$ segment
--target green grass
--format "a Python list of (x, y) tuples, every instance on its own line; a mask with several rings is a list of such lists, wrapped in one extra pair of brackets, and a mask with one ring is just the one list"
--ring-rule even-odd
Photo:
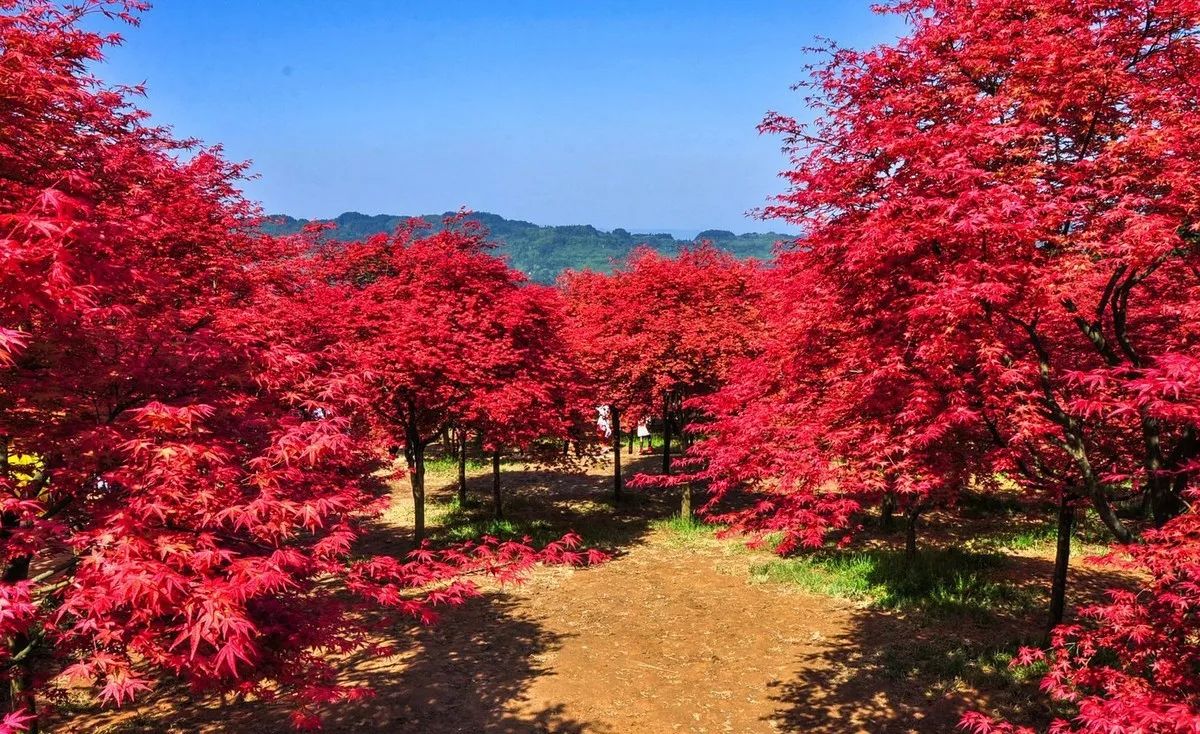
[(721, 526), (706, 523), (694, 517), (683, 517), (678, 514), (669, 518), (655, 521), (650, 524), (654, 530), (667, 534), (672, 545), (691, 545), (704, 542), (713, 539)]
[(922, 688), (928, 698), (938, 697), (959, 689), (961, 683), (994, 693), (1005, 692), (1036, 698), (1037, 685), (1049, 668), (1044, 662), (1029, 666), (1012, 667), (1010, 664), (1019, 645), (1015, 642), (1001, 645), (967, 641), (952, 635), (942, 635), (902, 641), (881, 648), (872, 661), (884, 677)]
[[(458, 470), (458, 461), (453, 456), (446, 454), (426, 458), (425, 465), (427, 474), (442, 475), (456, 475)], [(467, 467), (468, 474), (491, 470), (491, 458), (487, 456), (468, 456)], [(502, 469), (524, 465), (520, 460), (502, 457), (501, 464)]]
[[(1057, 538), (1057, 528), (1053, 523), (1044, 522), (1033, 525), (1006, 531), (987, 539), (990, 544), (1002, 548), (1019, 551), (1035, 549), (1055, 545)], [(1072, 552), (1086, 551), (1091, 547), (1109, 545), (1113, 540), (1110, 532), (1094, 512), (1087, 511), (1080, 513), (1074, 526), (1072, 536)]]
[(451, 542), (462, 542), (476, 539), (483, 535), (489, 535), (506, 540), (523, 538), (528, 535), (536, 544), (543, 544), (559, 538), (562, 533), (556, 533), (548, 521), (537, 519), (496, 519), (491, 516), (491, 504), (470, 504), (465, 507), (459, 504), (457, 497), (451, 497), (442, 502), (431, 502), (428, 508), (430, 524), (441, 527), (440, 537)]
[(487, 520), (482, 519), (456, 523), (446, 528), (445, 538), (458, 542), (476, 539), (484, 535), (488, 535), (504, 539), (517, 539), (527, 536), (531, 537), (538, 545), (557, 539), (549, 524), (543, 521), (517, 521), (505, 519), (493, 519)]
[(877, 609), (918, 610), (938, 616), (967, 615), (987, 616), (1000, 611), (1023, 611), (1031, 608), (1035, 602), (1031, 594), (992, 577), (1004, 564), (1004, 557), (998, 554), (968, 552), (953, 548), (922, 550), (911, 564), (899, 551), (877, 550), (846, 552), (823, 552), (792, 558), (771, 560), (754, 566), (751, 571), (756, 580), (793, 584), (811, 592), (867, 602)]

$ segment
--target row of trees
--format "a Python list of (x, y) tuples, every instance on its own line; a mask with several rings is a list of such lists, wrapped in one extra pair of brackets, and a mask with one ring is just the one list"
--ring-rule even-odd
[[(810, 101), (822, 114), (811, 126), (772, 113), (761, 128), (782, 136), (793, 165), (785, 174), (792, 187), (767, 210), (806, 233), (767, 276), (761, 354), (735, 369), (725, 387), (693, 404), (709, 417), (692, 454), (716, 501), (752, 486), (761, 500), (722, 516), (734, 526), (758, 534), (783, 532), (782, 550), (819, 545), (854, 528), (861, 509), (882, 504), (906, 514), (912, 553), (919, 515), (964, 493), (1015, 489), (1054, 516), (1059, 535), (1049, 622), (1063, 622), (1072, 523), (1080, 507), (1090, 507), (1152, 582), (1141, 594), (1114, 593), (1112, 603), (1085, 610), (1080, 624), (1057, 628), (1048, 654), (1052, 669), (1045, 686), (1055, 698), (1078, 704), (1079, 718), (1055, 724), (1055, 732), (1178, 732), (1200, 726), (1200, 587), (1193, 478), (1200, 466), (1200, 125), (1196, 81), (1200, 76), (1200, 3), (1189, 0), (977, 0), (897, 0), (885, 9), (907, 16), (911, 32), (896, 43), (861, 52), (829, 46), (829, 61), (813, 70)], [(975, 714), (964, 723), (979, 732), (1015, 730)], [(1138, 532), (1146, 515), (1153, 531)]]
[(568, 313), (566, 335), (582, 371), (589, 376), (594, 398), (608, 407), (613, 429), (614, 493), (620, 499), (624, 483), (621, 464), (622, 432), (654, 417), (661, 421), (663, 438), (662, 474), (672, 472), (672, 439), (690, 443), (694, 415), (689, 400), (710, 394), (723, 384), (732, 366), (757, 348), (761, 320), (758, 313), (761, 266), (754, 261), (741, 261), (706, 244), (669, 258), (644, 248), (635, 251), (628, 261), (607, 274), (588, 271), (565, 274), (561, 281)]
[[(969, 491), (1018, 491), (1053, 515), (1060, 531), (1049, 621), (1063, 621), (1072, 524), (1080, 507), (1090, 507), (1152, 580), (1143, 594), (1121, 594), (1054, 633), (1049, 656), (1051, 694), (1077, 703), (1082, 716), (1059, 731), (1181, 731), (1200, 712), (1200, 569), (1192, 477), (1200, 466), (1199, 135), (1194, 80), (1200, 77), (1198, 0), (902, 0), (891, 4), (913, 27), (900, 42), (861, 53), (837, 48), (814, 74), (814, 102), (825, 115), (811, 128), (773, 114), (762, 127), (785, 138), (792, 188), (769, 209), (806, 233), (767, 268), (702, 246), (670, 259), (642, 249), (611, 273), (568, 273), (557, 289), (532, 284), (493, 253), (485, 232), (463, 215), (432, 231), (419, 221), (357, 243), (327, 243), (319, 226), (285, 238), (260, 235), (258, 214), (235, 190), (242, 169), (153, 125), (129, 102), (136, 90), (106, 88), (87, 73), (112, 41), (83, 28), (91, 12), (135, 22), (140, 3), (93, 0), (68, 10), (22, 0), (0, 0), (0, 624), (0, 664), (9, 689), (0, 734), (36, 728), (36, 696), (58, 675), (96, 682), (105, 701), (120, 705), (169, 675), (198, 688), (292, 700), (297, 725), (314, 726), (320, 705), (365, 694), (340, 684), (322, 652), (372, 645), (356, 614), (367, 604), (429, 620), (436, 605), (465, 600), (473, 573), (515, 579), (533, 563), (597, 561), (569, 536), (544, 548), (492, 540), (436, 550), (425, 544), (405, 559), (357, 555), (354, 541), (388, 500), (387, 475), (404, 474), (412, 485), (416, 540), (423, 540), (426, 451), (439, 440), (464, 458), (469, 441), (483, 447), (497, 470), (505, 452), (562, 458), (563, 443), (595, 444), (595, 408), (609, 407), (616, 498), (622, 497), (622, 431), (654, 417), (664, 428), (663, 472), (652, 483), (706, 492), (706, 513), (752, 535), (778, 534), (780, 552), (819, 546), (852, 532), (868, 507), (903, 513), (913, 554), (920, 515)], [(1012, 729), (975, 714), (965, 723), (981, 732)], [(330, 595), (331, 578), (351, 594)]]
[[(408, 477), (415, 510), (415, 541), (424, 540), (426, 452), (439, 440), (465, 458), (467, 442), (480, 446), (497, 468), (495, 508), (500, 515), (499, 461), (508, 452), (561, 461), (565, 441), (587, 456), (598, 442), (595, 407), (608, 404), (614, 420), (661, 416), (671, 437), (689, 440), (685, 399), (715, 391), (734, 362), (757, 343), (757, 267), (704, 245), (671, 260), (643, 250), (614, 275), (579, 273), (558, 289), (535, 285), (494, 254), (486, 232), (466, 214), (448, 218), (436, 231), (420, 219), (357, 243), (333, 242), (319, 225), (290, 236), (263, 236), (258, 213), (235, 188), (243, 169), (152, 124), (131, 102), (140, 90), (106, 87), (87, 71), (115, 39), (89, 31), (91, 14), (134, 23), (141, 3), (97, 0), (66, 8), (21, 0), (0, 4), (0, 294), (0, 677), (8, 686), (0, 732), (31, 731), (61, 678), (94, 683), (103, 702), (120, 706), (171, 677), (201, 692), (225, 691), (291, 702), (297, 726), (316, 726), (322, 705), (368, 693), (340, 683), (323, 653), (375, 646), (360, 620), (364, 607), (384, 607), (428, 622), (439, 605), (460, 603), (474, 592), (474, 574), (515, 580), (534, 563), (590, 563), (603, 555), (579, 550), (574, 534), (543, 548), (491, 539), (437, 550), (422, 544), (406, 558), (362, 556), (354, 542), (390, 500), (389, 477)], [(331, 594), (330, 580), (350, 594)]]
[(57, 678), (94, 683), (104, 703), (122, 705), (169, 677), (202, 692), (223, 691), (291, 702), (297, 726), (316, 726), (320, 706), (367, 693), (339, 681), (326, 653), (379, 648), (362, 621), (364, 607), (384, 608), (428, 622), (439, 605), (459, 603), (475, 592), (472, 575), (516, 579), (535, 562), (583, 563), (602, 556), (579, 551), (574, 534), (541, 548), (493, 539), (438, 549), (422, 546), (404, 558), (363, 556), (354, 541), (390, 499), (383, 479), (394, 464), (389, 448), (403, 452), (417, 503), (417, 536), (421, 536), (424, 450), (444, 426), (475, 431), (493, 453), (526, 448), (534, 439), (564, 437), (580, 423), (581, 385), (562, 336), (562, 305), (555, 290), (532, 286), (488, 250), (483, 233), (458, 220), (427, 237), (415, 226), (342, 249), (320, 249), (320, 232), (277, 238), (259, 235), (259, 216), (235, 188), (243, 169), (150, 123), (130, 101), (139, 90), (105, 87), (87, 71), (115, 39), (88, 30), (92, 14), (134, 22), (141, 3), (93, 0), (69, 7), (22, 1), (0, 2), (0, 677), (5, 685), (0, 732), (32, 731)]

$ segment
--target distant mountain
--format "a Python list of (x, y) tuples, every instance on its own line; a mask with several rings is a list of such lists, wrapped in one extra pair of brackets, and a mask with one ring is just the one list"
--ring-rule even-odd
[[(694, 241), (679, 239), (667, 233), (637, 234), (620, 228), (610, 231), (600, 230), (590, 225), (542, 226), (485, 212), (475, 212), (469, 216), (487, 227), (493, 239), (499, 243), (499, 253), (508, 257), (510, 263), (536, 281), (550, 284), (564, 270), (586, 268), (603, 271), (611, 270), (612, 262), (624, 259), (635, 246), (644, 244), (664, 254), (674, 254)], [(717, 246), (740, 258), (769, 259), (775, 241), (794, 239), (787, 235), (772, 233), (735, 234), (729, 230), (713, 230), (702, 231), (695, 240), (710, 240)], [(368, 215), (347, 211), (330, 221), (336, 226), (328, 235), (334, 239), (348, 241), (383, 232), (392, 232), (409, 217), (393, 215)], [(272, 234), (288, 234), (300, 231), (310, 221), (276, 214), (263, 229)], [(446, 215), (426, 215), (421, 218), (437, 228)]]

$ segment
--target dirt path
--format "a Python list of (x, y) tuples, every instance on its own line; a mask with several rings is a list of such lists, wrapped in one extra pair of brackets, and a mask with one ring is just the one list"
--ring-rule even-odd
[[(874, 681), (840, 673), (838, 659), (853, 665), (861, 611), (846, 603), (748, 581), (748, 558), (716, 543), (681, 547), (654, 533), (624, 555), (600, 567), (579, 571), (544, 569), (523, 587), (492, 594), (447, 615), (440, 625), (424, 632), (409, 666), (381, 660), (357, 672), (380, 690), (376, 700), (341, 712), (326, 726), (330, 732), (379, 731), (443, 734), (479, 732), (632, 734), (670, 732), (922, 732), (951, 731), (962, 706), (932, 706), (916, 687), (908, 696), (901, 681)], [(889, 690), (867, 690), (880, 682)]]
[(563, 637), (561, 648), (547, 657), (547, 673), (534, 680), (516, 710), (526, 713), (559, 708), (567, 718), (590, 724), (598, 732), (772, 732), (780, 729), (773, 721), (778, 706), (773, 693), (781, 682), (794, 678), (794, 660), (808, 658), (844, 629), (847, 614), (824, 599), (777, 594), (747, 583), (746, 576), (717, 568), (731, 563), (712, 549), (690, 550), (667, 547), (659, 540), (637, 548), (606, 567), (575, 575), (551, 592), (526, 589), (528, 609)]
[[(753, 582), (750, 567), (765, 555), (702, 534), (690, 540), (654, 527), (652, 521), (676, 510), (669, 500), (650, 498), (614, 509), (602, 502), (609, 480), (601, 467), (584, 477), (515, 469), (505, 472), (511, 517), (552, 518), (554, 528), (598, 528), (616, 554), (610, 562), (588, 569), (540, 568), (524, 586), (490, 589), (463, 607), (449, 610), (435, 627), (399, 627), (391, 637), (401, 652), (395, 657), (346, 660), (347, 681), (369, 684), (377, 693), (372, 699), (334, 708), (324, 724), (327, 733), (384, 732), (399, 734), (657, 734), (674, 732), (699, 734), (952, 732), (966, 707), (1008, 705), (1025, 692), (969, 685), (945, 668), (946, 639), (987, 641), (997, 635), (986, 623), (956, 622), (950, 629), (899, 614), (885, 614), (842, 600), (805, 593), (789, 585)], [(284, 712), (261, 703), (227, 706), (178, 703), (99, 717), (74, 716), (62, 731), (275, 734), (289, 731)], [(403, 552), (411, 501), (402, 490), (371, 552)], [(1046, 568), (1019, 566), (1028, 583), (1041, 583)]]
[[(450, 611), (436, 627), (421, 631), (415, 649), (402, 661), (374, 661), (358, 672), (379, 691), (373, 702), (341, 710), (325, 727), (331, 732), (374, 731), (455, 734), (480, 732), (582, 734), (739, 733), (951, 732), (972, 696), (955, 691), (931, 695), (922, 681), (908, 681), (875, 653), (901, 642), (920, 641), (921, 632), (905, 619), (872, 613), (846, 601), (804, 593), (788, 586), (751, 582), (750, 565), (765, 556), (746, 551), (740, 543), (703, 537), (685, 542), (647, 525), (649, 516), (663, 517), (676, 509), (668, 503), (641, 508), (620, 522), (621, 543), (616, 558), (590, 570), (541, 569), (523, 586), (490, 592), (467, 607)], [(537, 493), (574, 507), (608, 491), (604, 466), (582, 479), (527, 472), (505, 476), (512, 494)], [(390, 520), (403, 525), (409, 500), (401, 493)], [(558, 517), (566, 526), (596, 520)], [(555, 504), (548, 513), (567, 514)]]

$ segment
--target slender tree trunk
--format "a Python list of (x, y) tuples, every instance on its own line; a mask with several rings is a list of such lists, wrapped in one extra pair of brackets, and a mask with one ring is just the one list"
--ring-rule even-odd
[[(14, 675), (9, 684), (9, 711), (23, 709), (29, 714), (36, 713), (36, 707), (29, 653), (26, 649), (33, 641), (26, 632), (18, 632), (8, 639), (9, 654), (15, 656), (24, 652), (24, 656), (18, 664), (19, 672)], [(30, 556), (22, 556), (11, 561), (4, 573), (3, 580), (5, 584), (15, 584), (27, 579), (30, 566)], [(35, 725), (29, 728), (28, 732), (36, 732), (36, 722), (30, 722)]]
[(1155, 527), (1161, 527), (1168, 521), (1183, 512), (1185, 508), (1181, 495), (1174, 490), (1175, 482), (1167, 477), (1160, 477), (1151, 488), (1151, 508)]
[(1116, 540), (1121, 543), (1127, 544), (1136, 540), (1134, 535), (1117, 515), (1108, 499), (1103, 493), (1103, 489), (1098, 489), (1092, 496), (1092, 503), (1102, 521), (1111, 532)]
[(406, 431), (405, 453), (409, 471), (414, 507), (414, 539), (418, 544), (425, 539), (425, 446), (415, 426), (410, 426)]
[(914, 507), (905, 513), (906, 521), (905, 557), (910, 563), (916, 560), (917, 553), (917, 532), (918, 522), (921, 512), (919, 508)]
[(635, 435), (635, 431), (630, 431), (628, 435), (627, 446), (627, 453), (631, 456), (633, 455), (634, 447)]
[(1164, 475), (1164, 460), (1161, 442), (1161, 425), (1157, 418), (1150, 415), (1148, 409), (1143, 407), (1140, 411), (1143, 433), (1143, 442), (1145, 447), (1143, 464), (1145, 468), (1153, 519), (1156, 527), (1160, 527), (1173, 517), (1181, 512), (1183, 508), (1182, 500), (1174, 494), (1172, 484), (1169, 477)]
[(1064, 493), (1061, 500), (1058, 514), (1056, 554), (1053, 574), (1049, 615), (1049, 628), (1053, 628), (1062, 622), (1064, 617), (1068, 571), (1075, 511), (1068, 494)]
[(669, 396), (664, 395), (663, 402), (663, 440), (662, 473), (668, 476), (671, 472), (671, 445), (672, 423), (670, 408), (670, 401)]
[[(36, 703), (29, 647), (34, 642), (27, 632), (23, 631), (11, 636), (5, 641), (10, 658), (23, 655), (21, 661), (14, 663), (19, 669), (10, 680), (9, 685), (7, 711), (11, 712), (23, 709), (27, 715), (36, 715)], [(7, 586), (27, 580), (32, 558), (26, 555), (13, 558), (5, 569), (2, 580)], [(18, 524), (18, 518), (12, 513), (3, 513), (3, 541), (7, 539)], [(0, 476), (7, 474), (9, 457), (7, 436), (0, 443)], [(34, 734), (38, 731), (38, 723), (35, 719), (27, 724), (27, 732)]]
[(692, 502), (693, 498), (692, 486), (690, 482), (685, 482), (681, 487), (681, 504), (680, 517), (686, 520), (690, 520), (693, 516)]
[(894, 515), (896, 508), (896, 500), (895, 496), (892, 492), (888, 492), (883, 495), (881, 502), (880, 514), (881, 527), (885, 530), (890, 531), (894, 526)]
[(412, 491), (414, 503), (414, 539), (418, 542), (425, 540), (425, 480), (424, 447), (417, 449), (415, 463), (412, 469)]
[(467, 432), (464, 430), (459, 432), (458, 449), (458, 497), (460, 507), (465, 507), (468, 501), (468, 490), (466, 466), (467, 464)]
[(618, 408), (614, 404), (610, 408), (613, 449), (614, 471), (614, 497), (616, 501), (620, 501), (623, 496), (623, 483), (621, 465), (621, 447), (620, 422), (620, 413)]
[(501, 477), (501, 455), (499, 451), (495, 451), (492, 455), (493, 487), (494, 516), (497, 520), (502, 519), (503, 515), (502, 502)]

